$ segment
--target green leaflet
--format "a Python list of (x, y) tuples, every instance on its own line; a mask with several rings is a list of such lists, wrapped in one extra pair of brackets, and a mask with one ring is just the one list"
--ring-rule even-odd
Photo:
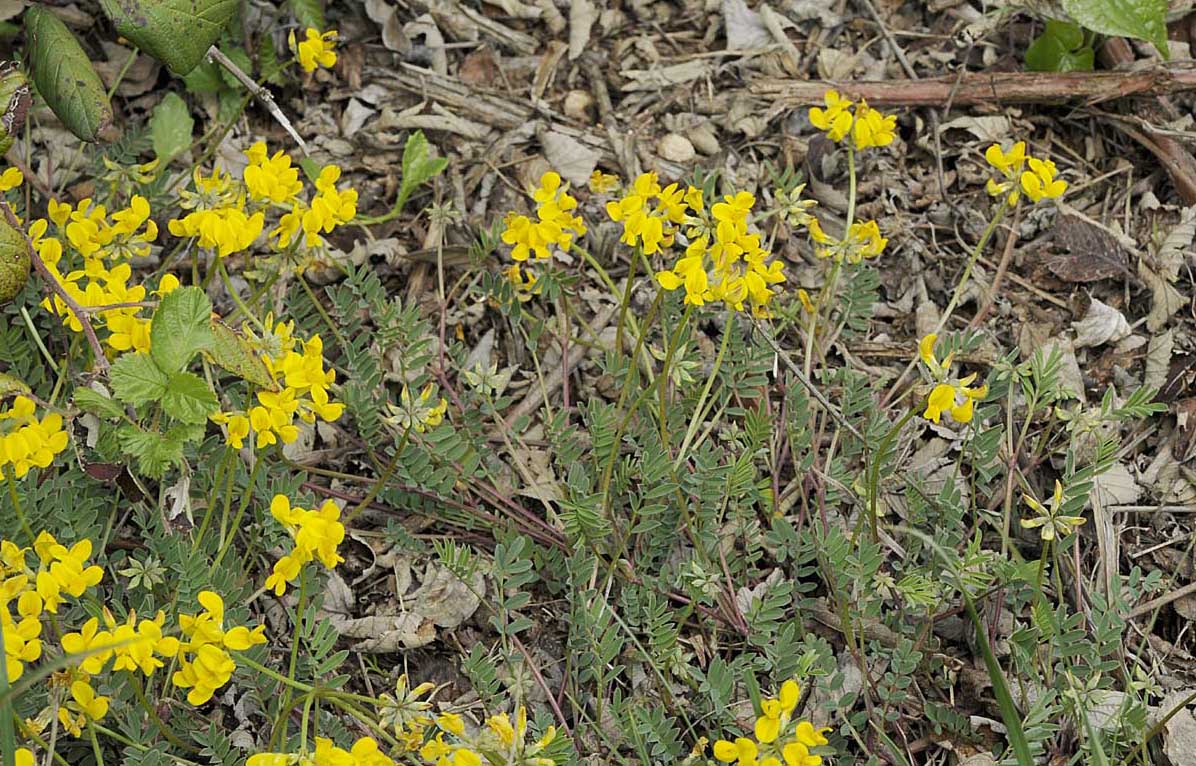
[(1094, 64), (1094, 52), (1090, 44), (1086, 44), (1084, 31), (1075, 23), (1056, 20), (1047, 20), (1045, 31), (1026, 49), (1025, 60), (1028, 68), (1034, 71), (1068, 72), (1073, 71), (1092, 71)]
[(103, 85), (78, 41), (57, 16), (40, 6), (33, 6), (24, 16), (32, 78), (40, 95), (70, 131), (84, 141), (111, 140), (118, 132), (113, 123), (113, 112)]
[(166, 162), (188, 150), (191, 146), (194, 121), (185, 102), (177, 93), (169, 92), (154, 109), (149, 124), (151, 139), (156, 156)]
[(213, 363), (262, 389), (274, 390), (276, 386), (267, 368), (260, 355), (242, 335), (218, 320), (213, 320), (211, 324), (214, 341), (205, 353)]
[(117, 31), (143, 50), (161, 61), (176, 75), (186, 75), (202, 61), (207, 51), (218, 39), (222, 31), (233, 16), (237, 7), (237, 0), (101, 0), (102, 9), (113, 20)]
[[(321, 0), (291, 0), (291, 8), (301, 28), (314, 28), (321, 32), (325, 31), (325, 18)], [(302, 37), (302, 29), (295, 36)]]
[(14, 298), (23, 290), (29, 275), (31, 262), (29, 244), (24, 235), (4, 220), (0, 219), (0, 304), (6, 303)]
[(1167, 0), (1063, 0), (1064, 9), (1081, 26), (1105, 35), (1132, 37), (1152, 42), (1165, 59), (1169, 57), (1166, 29)]

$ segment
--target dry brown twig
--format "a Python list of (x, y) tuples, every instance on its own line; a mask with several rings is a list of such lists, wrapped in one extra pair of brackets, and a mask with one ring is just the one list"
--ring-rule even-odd
[(48, 291), (59, 297), (81, 324), (83, 333), (93, 351), (95, 373), (105, 373), (110, 367), (103, 348), (90, 322), (87, 311), (76, 302), (49, 270), (34, 247), (27, 233), (7, 203), (2, 201), (3, 213), (8, 223), (22, 234), (28, 246), (31, 263), (44, 282)]
[(763, 78), (750, 84), (749, 89), (754, 95), (774, 100), (777, 106), (799, 106), (821, 104), (826, 90), (836, 89), (848, 97), (862, 99), (879, 106), (941, 106), (949, 101), (955, 105), (1006, 103), (1060, 103), (1079, 99), (1090, 104), (1131, 96), (1156, 96), (1196, 89), (1196, 69), (1161, 66), (1147, 71), (1066, 73), (1008, 72), (977, 73), (955, 76), (910, 80), (838, 82)]

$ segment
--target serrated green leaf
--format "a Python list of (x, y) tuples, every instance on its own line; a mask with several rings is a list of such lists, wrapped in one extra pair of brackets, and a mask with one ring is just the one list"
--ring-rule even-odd
[(151, 140), (156, 156), (166, 162), (188, 150), (191, 145), (194, 126), (194, 121), (184, 100), (175, 93), (169, 92), (154, 109), (149, 122)]
[(169, 440), (159, 432), (147, 432), (134, 425), (125, 425), (118, 429), (117, 436), (121, 449), (128, 455), (137, 460), (139, 472), (151, 478), (160, 479), (171, 465), (181, 464), (183, 459), (182, 441), (176, 440)]
[(1165, 59), (1169, 57), (1166, 29), (1167, 0), (1063, 0), (1063, 8), (1077, 23), (1086, 28), (1105, 35), (1131, 37), (1148, 41), (1154, 44)]
[(91, 142), (111, 138), (114, 133), (112, 109), (103, 85), (78, 41), (61, 20), (45, 7), (33, 6), (25, 13), (25, 20), (31, 75), (38, 92), (67, 128), (80, 139)]
[(116, 399), (135, 406), (161, 400), (166, 391), (168, 377), (158, 366), (148, 353), (144, 352), (125, 353), (114, 362), (110, 371), (110, 379)]
[(211, 326), (213, 341), (206, 354), (212, 362), (223, 369), (236, 375), (260, 388), (272, 390), (277, 388), (261, 356), (244, 337), (220, 321), (213, 320)]
[(220, 67), (209, 61), (204, 61), (182, 77), (188, 91), (195, 94), (215, 94), (225, 89)]
[(238, 4), (236, 0), (101, 0), (102, 9), (114, 22), (117, 32), (130, 40), (142, 50), (160, 60), (176, 75), (184, 75), (193, 70), (204, 58), (208, 49), (218, 40), (221, 32), (235, 14)]
[(172, 373), (183, 370), (196, 353), (210, 348), (213, 339), (211, 325), (212, 305), (204, 293), (199, 287), (183, 287), (175, 290), (164, 297), (155, 312), (150, 326), (151, 354), (161, 371)]
[(90, 388), (78, 387), (73, 394), (74, 404), (82, 410), (102, 417), (116, 419), (123, 418), (124, 410), (120, 403), (114, 399)]
[(166, 392), (162, 399), (164, 411), (172, 417), (185, 423), (196, 424), (202, 423), (219, 407), (217, 398), (203, 379), (192, 373), (183, 371), (172, 375), (167, 385)]
[(325, 31), (325, 19), (322, 0), (291, 0), (291, 7), (296, 19), (303, 28), (314, 28), (321, 32)]

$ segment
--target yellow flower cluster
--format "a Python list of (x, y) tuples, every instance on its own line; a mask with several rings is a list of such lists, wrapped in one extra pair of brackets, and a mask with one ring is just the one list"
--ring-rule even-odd
[(317, 418), (332, 423), (343, 414), (344, 404), (331, 402), (328, 389), (335, 381), (335, 370), (324, 368), (322, 338), (317, 334), (301, 344), (293, 335), (294, 322), (278, 323), (266, 341), (271, 350), (262, 354), (262, 358), (276, 385), (276, 390), (263, 390), (256, 393), (257, 404), (246, 411), (219, 412), (211, 416), (212, 421), (227, 426), (226, 443), (239, 449), (251, 431), (256, 434), (256, 447), (261, 449), (276, 443), (290, 444), (298, 438), (299, 430), (295, 423), (296, 417), (308, 424), (314, 424)]
[(206, 703), (218, 689), (228, 682), (237, 665), (228, 651), (243, 651), (255, 645), (266, 643), (263, 625), (251, 629), (240, 625), (224, 630), (224, 601), (219, 595), (211, 591), (202, 591), (197, 598), (204, 611), (196, 615), (179, 615), (180, 630), (186, 640), (178, 644), (179, 668), (172, 677), (173, 685), (190, 690), (186, 699), (196, 706)]
[(289, 48), (295, 55), (300, 65), (306, 72), (311, 73), (320, 67), (327, 68), (334, 66), (337, 60), (335, 49), (337, 38), (337, 31), (331, 30), (321, 34), (318, 29), (308, 27), (305, 31), (305, 37), (303, 41), (297, 42), (294, 30), (289, 33), (288, 40)]
[(606, 210), (611, 219), (623, 225), (622, 242), (632, 247), (641, 246), (645, 255), (651, 255), (665, 248), (672, 246), (678, 227), (686, 221), (687, 213), (685, 196), (687, 192), (674, 183), (662, 188), (655, 172), (649, 172), (638, 176), (625, 196), (619, 200), (606, 203)]
[[(183, 218), (170, 220), (170, 232), (177, 237), (196, 237), (200, 247), (215, 250), (221, 258), (249, 249), (265, 229), (267, 212), (273, 210), (279, 213), (277, 224), (269, 233), (279, 251), (286, 251), (296, 240), (309, 250), (322, 250), (325, 244), (322, 236), (353, 219), (357, 213), (358, 193), (353, 189), (337, 189), (342, 169), (335, 165), (324, 166), (315, 182), (316, 192), (309, 203), (302, 199), (303, 185), (298, 168), (289, 154), (281, 150), (270, 154), (264, 141), (255, 143), (245, 152), (248, 162), (239, 182), (217, 167), (208, 177), (196, 170), (193, 176), (194, 190), (181, 192), (183, 209), (190, 211)], [(296, 238), (301, 230), (305, 236)]]
[(107, 714), (110, 704), (110, 698), (97, 694), (89, 679), (80, 679), (70, 683), (71, 698), (58, 708), (58, 719), (66, 731), (75, 737), (81, 737), (83, 730), (89, 722), (98, 722)]
[(434, 428), (442, 422), (447, 411), (448, 401), (442, 397), (433, 405), (433, 400), (435, 389), (429, 382), (417, 397), (412, 397), (407, 386), (404, 386), (401, 392), (399, 405), (389, 405), (390, 416), (386, 420), (402, 431), (412, 430), (422, 434), (429, 428)]
[(246, 762), (246, 766), (394, 766), (395, 762), (380, 751), (377, 741), (370, 737), (360, 737), (348, 751), (334, 745), (329, 738), (315, 737), (315, 751), (296, 754), (282, 753), (261, 753), (250, 756)]
[(888, 242), (887, 238), (882, 237), (877, 222), (873, 220), (862, 222), (853, 222), (848, 229), (847, 236), (841, 240), (834, 239), (825, 232), (816, 218), (811, 217), (808, 226), (810, 237), (815, 242), (814, 254), (821, 258), (831, 259), (838, 263), (845, 261), (851, 264), (858, 264), (864, 260), (875, 258), (882, 254)]
[[(527, 710), (522, 706), (518, 709), (514, 723), (506, 713), (491, 716), (477, 731), (467, 732), (462, 716), (450, 713), (440, 715), (436, 722), (441, 731), (433, 738), (424, 743), (419, 752), (422, 759), (433, 766), (480, 766), (484, 763), (499, 764), (520, 764), (524, 766), (554, 766), (554, 761), (542, 754), (555, 738), (555, 727), (550, 726), (538, 740), (528, 743), (527, 738)], [(454, 742), (445, 741), (445, 733), (453, 735)]]
[(684, 206), (690, 213), (681, 219), (691, 225), (686, 232), (690, 241), (684, 253), (670, 269), (657, 272), (656, 277), (661, 287), (670, 291), (685, 286), (685, 303), (700, 306), (709, 301), (722, 301), (730, 310), (743, 311), (747, 303), (755, 316), (769, 317), (768, 305), (773, 295), (771, 286), (786, 281), (780, 260), (768, 261), (772, 255), (761, 246), (760, 234), (749, 232), (749, 218), (756, 200), (753, 194), (743, 191), (727, 196), (706, 210), (701, 190), (690, 186), (683, 194)]
[(432, 706), (431, 702), (420, 698), (434, 690), (434, 684), (426, 682), (410, 689), (406, 673), (397, 678), (394, 696), (384, 693), (379, 696), (378, 717), (381, 724), (392, 728), (396, 739), (409, 752), (419, 751), (425, 740), (424, 731), (433, 724), (433, 719), (427, 714)]
[(133, 672), (139, 670), (147, 677), (165, 665), (159, 657), (174, 658), (178, 653), (179, 641), (162, 633), (166, 615), (160, 610), (155, 618), (137, 621), (136, 612), (130, 612), (125, 621), (118, 623), (105, 606), (103, 613), (106, 630), (99, 630), (99, 620), (93, 617), (86, 621), (80, 631), (65, 634), (62, 639), (62, 648), (67, 655), (84, 655), (75, 665), (90, 676), (102, 673), (109, 661), (113, 659), (112, 670)]
[(809, 110), (810, 122), (836, 143), (848, 138), (851, 147), (858, 151), (874, 147), (888, 146), (895, 139), (896, 117), (892, 115), (885, 115), (873, 109), (862, 99), (857, 103), (842, 97), (836, 90), (828, 90), (824, 95), (824, 107), (814, 107)]
[[(158, 233), (148, 201), (140, 195), (134, 195), (128, 206), (109, 215), (104, 205), (94, 205), (91, 199), (84, 199), (75, 206), (52, 199), (48, 204), (49, 219), (36, 219), (29, 227), (30, 238), (38, 254), (68, 295), (84, 308), (140, 303), (146, 299), (146, 285), (131, 283), (132, 269), (127, 261), (131, 258), (148, 256)], [(150, 342), (148, 318), (141, 316), (143, 306), (122, 305), (95, 313), (109, 332), (104, 342), (114, 351), (148, 351)], [(43, 308), (62, 318), (63, 324), (75, 332), (82, 332), (81, 320), (70, 311), (60, 297), (53, 295), (40, 302)], [(162, 295), (178, 286), (178, 279), (167, 273), (161, 279), (156, 293)], [(51, 221), (55, 227), (57, 236), (48, 236)], [(73, 267), (66, 271), (65, 257)]]
[(292, 196), (288, 200), (291, 205), (290, 211), (280, 217), (278, 225), (269, 235), (277, 237), (278, 249), (287, 249), (300, 230), (304, 232), (303, 245), (309, 249), (317, 249), (324, 246), (323, 234), (331, 233), (335, 228), (352, 220), (357, 214), (358, 192), (352, 189), (338, 190), (336, 184), (341, 174), (341, 169), (333, 164), (322, 169), (315, 183), (317, 193), (308, 205)]
[(0, 411), (0, 474), (7, 470), (6, 466), (11, 466), (15, 478), (23, 478), (32, 467), (46, 468), (50, 465), (56, 455), (64, 451), (68, 442), (68, 436), (63, 427), (63, 418), (56, 413), (50, 413), (38, 420), (34, 401), (24, 396), (16, 396), (8, 408)]
[(317, 558), (329, 569), (333, 569), (344, 560), (337, 552), (337, 547), (344, 539), (345, 529), (340, 520), (340, 509), (335, 502), (328, 500), (317, 510), (308, 510), (292, 506), (286, 495), (276, 494), (270, 506), (271, 515), (284, 526), (294, 542), (292, 551), (277, 561), (264, 585), (278, 596), (284, 595), (288, 583), (295, 581), (299, 576), (302, 566)]
[(938, 336), (932, 333), (923, 337), (919, 344), (919, 355), (934, 385), (929, 395), (923, 417), (937, 424), (944, 412), (948, 412), (957, 423), (967, 424), (973, 419), (975, 402), (983, 400), (987, 394), (987, 386), (971, 387), (978, 376), (974, 373), (960, 379), (951, 378), (950, 371), (952, 360), (952, 353), (940, 361), (933, 350)]
[(1026, 152), (1026, 142), (1020, 141), (1014, 144), (1009, 151), (1004, 151), (999, 144), (993, 144), (985, 151), (985, 158), (990, 165), (1001, 173), (1003, 180), (989, 179), (986, 188), (990, 195), (996, 197), (1004, 195), (1006, 203), (1010, 208), (1018, 204), (1022, 192), (1033, 202), (1060, 197), (1067, 190), (1067, 182), (1055, 178), (1057, 170), (1054, 162), (1031, 157)]
[(586, 228), (582, 219), (571, 214), (577, 207), (577, 200), (570, 195), (559, 174), (550, 170), (542, 175), (538, 187), (530, 193), (536, 205), (535, 219), (512, 212), (504, 217), (505, 228), (501, 236), (503, 242), (512, 246), (511, 257), (518, 262), (526, 261), (533, 253), (539, 261), (551, 258), (553, 246), (567, 251), (575, 236), (585, 235)]
[[(69, 549), (59, 543), (50, 533), (43, 530), (36, 539), (33, 547), (39, 562), (36, 570), (29, 567), (26, 560), (27, 549), (7, 540), (0, 541), (0, 625), (4, 633), (5, 673), (10, 684), (23, 675), (25, 664), (36, 661), (42, 655), (41, 616), (45, 611), (56, 615), (66, 596), (78, 598), (101, 581), (104, 573), (101, 567), (88, 564), (93, 547), (89, 540), (79, 541)], [(15, 617), (11, 608), (14, 603), (16, 607)]]
[(1023, 500), (1037, 516), (1030, 518), (1020, 520), (1022, 528), (1040, 528), (1040, 540), (1048, 542), (1054, 540), (1058, 536), (1065, 536), (1070, 534), (1087, 521), (1083, 516), (1066, 515), (1064, 489), (1060, 481), (1056, 479), (1053, 497), (1048, 507), (1029, 494), (1023, 494)]
[(808, 721), (798, 721), (790, 733), (791, 718), (800, 696), (800, 688), (796, 681), (788, 680), (783, 684), (777, 697), (763, 700), (761, 704), (761, 715), (757, 717), (754, 728), (754, 738), (738, 737), (734, 741), (718, 740), (713, 744), (713, 754), (719, 762), (739, 766), (820, 766), (822, 757), (810, 751), (814, 748), (829, 744), (825, 734), (830, 728), (817, 729)]

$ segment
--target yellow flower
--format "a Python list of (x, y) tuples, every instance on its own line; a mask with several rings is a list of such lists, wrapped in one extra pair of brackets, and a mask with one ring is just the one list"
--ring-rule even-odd
[(738, 766), (755, 766), (759, 750), (757, 744), (750, 739), (741, 737), (732, 742), (724, 740), (717, 740), (713, 746), (713, 752), (716, 759), (725, 763), (734, 763)]
[(603, 172), (595, 168), (588, 182), (588, 187), (591, 192), (595, 194), (608, 194), (617, 190), (620, 184), (620, 179), (615, 175), (603, 173)]
[(32, 751), (27, 748), (17, 748), (15, 752), (15, 766), (35, 766), (36, 760)]
[(4, 471), (6, 466), (11, 465), (15, 478), (23, 478), (33, 467), (46, 468), (53, 462), (55, 456), (65, 450), (68, 442), (68, 435), (63, 428), (63, 418), (54, 412), (37, 419), (34, 402), (26, 396), (16, 396), (7, 410), (0, 412), (0, 472)]
[(962, 424), (968, 423), (973, 419), (975, 402), (983, 400), (987, 394), (987, 385), (976, 387), (971, 386), (978, 376), (974, 373), (961, 379), (950, 378), (951, 354), (940, 362), (933, 351), (938, 335), (928, 334), (919, 342), (919, 356), (935, 384), (928, 397), (923, 417), (935, 423), (940, 423), (943, 412), (949, 412), (955, 421)]
[(686, 209), (685, 192), (675, 184), (662, 188), (655, 173), (645, 173), (636, 178), (631, 187), (621, 199), (608, 202), (605, 207), (608, 215), (613, 221), (621, 223), (624, 231), (621, 242), (630, 246), (640, 245), (647, 256), (672, 246), (678, 225), (686, 220)]
[(813, 125), (820, 130), (824, 131), (831, 140), (835, 142), (841, 141), (851, 129), (853, 121), (851, 110), (854, 105), (850, 100), (843, 99), (836, 90), (828, 90), (824, 95), (825, 109), (820, 107), (814, 107), (809, 110), (809, 117)]
[(337, 36), (336, 30), (331, 30), (322, 34), (315, 28), (306, 28), (304, 41), (296, 43), (294, 31), (289, 34), (288, 41), (289, 47), (296, 56), (302, 68), (309, 73), (314, 72), (318, 67), (329, 68), (335, 65), (337, 58), (335, 51)]
[(1087, 521), (1083, 516), (1064, 515), (1065, 499), (1062, 484), (1056, 479), (1054, 493), (1048, 508), (1029, 494), (1023, 494), (1023, 500), (1038, 516), (1028, 519), (1022, 519), (1020, 523), (1023, 528), (1040, 528), (1040, 538), (1045, 541), (1052, 541), (1058, 536), (1070, 535), (1078, 527)]
[(1067, 190), (1067, 183), (1060, 179), (1055, 179), (1056, 167), (1053, 161), (1028, 158), (1029, 170), (1022, 172), (1020, 179), (1021, 188), (1032, 201), (1036, 203), (1044, 199), (1051, 199), (1060, 197)]
[(881, 236), (877, 221), (856, 222), (851, 224), (844, 240), (835, 240), (824, 231), (816, 218), (811, 217), (808, 229), (811, 239), (815, 242), (814, 252), (817, 257), (831, 259), (841, 263), (845, 260), (851, 264), (858, 264), (864, 260), (874, 258), (882, 254), (889, 240)]
[(292, 166), (292, 158), (282, 150), (278, 150), (271, 156), (267, 156), (268, 151), (265, 142), (257, 141), (245, 153), (250, 161), (243, 174), (243, 179), (252, 199), (280, 204), (293, 200), (302, 189), (298, 168)]
[(241, 651), (265, 642), (263, 625), (251, 629), (240, 625), (224, 630), (224, 601), (219, 595), (211, 591), (202, 591), (197, 598), (205, 611), (196, 615), (180, 614), (179, 619), (180, 631), (187, 640), (178, 644), (179, 669), (172, 677), (173, 685), (189, 690), (187, 698), (191, 704), (198, 706), (208, 702), (217, 690), (228, 682), (237, 666), (229, 651)]
[(110, 698), (98, 695), (88, 681), (80, 680), (71, 684), (70, 690), (72, 699), (59, 709), (59, 719), (65, 729), (75, 737), (81, 737), (83, 728), (90, 722), (97, 722), (103, 719), (109, 708)]
[(22, 172), (18, 168), (12, 167), (8, 167), (0, 176), (0, 192), (5, 192), (18, 187), (24, 182), (24, 177)]
[(577, 207), (577, 202), (569, 193), (557, 172), (549, 171), (542, 176), (538, 187), (532, 191), (532, 196), (537, 205), (535, 221), (531, 217), (511, 212), (504, 218), (505, 228), (501, 236), (504, 243), (512, 246), (511, 257), (517, 261), (525, 261), (532, 255), (541, 260), (550, 259), (554, 246), (567, 251), (575, 236), (585, 235), (586, 228), (582, 219), (571, 214)]
[(1001, 173), (1004, 177), (1012, 179), (1019, 176), (1026, 161), (1026, 143), (1022, 141), (1017, 141), (1008, 152), (1003, 151), (999, 144), (993, 144), (986, 149), (985, 156), (987, 162)]
[(293, 550), (277, 562), (270, 577), (266, 580), (266, 587), (272, 589), (278, 597), (284, 594), (288, 583), (297, 579), (301, 566), (318, 557), (327, 568), (332, 569), (344, 560), (337, 552), (337, 548), (344, 538), (345, 530), (340, 521), (340, 508), (331, 500), (327, 501), (317, 510), (307, 510), (292, 506), (286, 495), (276, 494), (271, 503), (271, 515), (284, 526), (294, 542)]
[(883, 147), (891, 144), (895, 137), (896, 117), (892, 115), (885, 115), (867, 106), (862, 100), (856, 109), (851, 133), (853, 146), (858, 150), (876, 147)]

